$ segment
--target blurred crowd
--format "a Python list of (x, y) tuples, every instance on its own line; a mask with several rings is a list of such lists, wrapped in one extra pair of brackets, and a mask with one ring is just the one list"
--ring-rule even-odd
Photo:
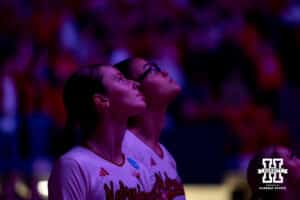
[[(173, 154), (178, 163), (178, 167), (184, 182), (213, 183), (221, 181), (226, 171), (235, 170), (244, 171), (251, 155), (265, 146), (276, 144), (288, 146), (300, 153), (300, 83), (296, 69), (300, 63), (300, 2), (293, 0), (200, 0), (65, 0), (0, 0), (0, 171), (4, 181), (10, 182), (20, 173), (25, 177), (47, 177), (52, 161), (72, 143), (76, 143), (76, 138), (64, 137), (65, 113), (62, 100), (62, 91), (65, 79), (79, 66), (94, 63), (108, 63), (113, 64), (128, 57), (137, 56), (152, 60), (167, 71), (183, 88), (182, 93), (170, 108), (162, 140)], [(10, 178), (4, 178), (10, 172)], [(29, 185), (36, 180), (29, 180)]]

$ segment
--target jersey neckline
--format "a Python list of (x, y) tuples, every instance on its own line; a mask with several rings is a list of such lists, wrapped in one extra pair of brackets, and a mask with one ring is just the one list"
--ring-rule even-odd
[(104, 157), (89, 146), (87, 144), (83, 144), (82, 146), (81, 144), (81, 147), (92, 153), (98, 157), (99, 157), (104, 160), (111, 164), (116, 166), (118, 167), (122, 167), (124, 166), (126, 161), (126, 157), (124, 153), (122, 151), (122, 161), (121, 163), (117, 163), (108, 159), (104, 158)]
[(162, 160), (164, 159), (164, 151), (160, 143), (158, 141), (158, 146), (161, 152), (161, 154), (158, 153), (154, 150), (146, 143), (137, 135), (133, 132), (129, 130), (127, 130), (127, 131), (140, 141), (148, 148), (157, 156)]

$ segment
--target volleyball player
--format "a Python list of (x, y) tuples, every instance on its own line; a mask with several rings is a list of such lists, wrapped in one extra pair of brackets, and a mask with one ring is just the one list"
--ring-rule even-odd
[(150, 180), (154, 194), (162, 194), (164, 199), (172, 200), (173, 199), (180, 200), (185, 199), (183, 184), (182, 183), (177, 172), (176, 162), (173, 157), (162, 144), (159, 143), (160, 134), (164, 125), (164, 120), (167, 108), (172, 101), (179, 93), (181, 89), (179, 85), (169, 76), (167, 72), (161, 70), (159, 66), (154, 63), (141, 58), (129, 58), (115, 65), (125, 76), (127, 78), (139, 82), (141, 91), (145, 97), (147, 107), (145, 111), (130, 118), (129, 125), (129, 129), (126, 133), (123, 144), (124, 152), (141, 162), (146, 166), (151, 175)]
[(55, 164), (51, 173), (49, 184), (49, 199), (52, 200), (97, 200), (120, 200), (147, 199), (145, 196), (147, 188), (147, 171), (139, 162), (123, 153), (121, 147), (124, 135), (127, 128), (127, 121), (130, 116), (137, 115), (145, 109), (145, 101), (143, 96), (138, 89), (138, 83), (127, 79), (115, 68), (111, 66), (101, 65), (93, 65), (80, 68), (71, 76), (65, 85), (64, 92), (64, 102), (68, 117), (68, 126), (79, 126), (83, 134), (82, 145), (73, 148), (61, 157)]

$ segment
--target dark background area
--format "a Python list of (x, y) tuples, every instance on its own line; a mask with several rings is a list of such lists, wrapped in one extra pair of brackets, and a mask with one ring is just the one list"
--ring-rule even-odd
[(62, 90), (65, 80), (78, 66), (94, 63), (115, 63), (130, 56), (139, 56), (154, 61), (168, 72), (183, 88), (181, 95), (170, 107), (167, 117), (167, 123), (162, 136), (162, 141), (174, 156), (177, 162), (177, 166), (184, 183), (221, 183), (225, 175), (230, 171), (245, 173), (250, 157), (263, 147), (275, 144), (288, 146), (296, 152), (300, 152), (300, 81), (298, 72), (300, 51), (300, 2), (290, 0), (215, 0), (211, 1), (181, 0), (60, 0), (0, 0), (0, 149), (1, 199), (26, 198), (15, 192), (15, 185), (21, 180), (31, 189), (30, 198), (40, 198), (35, 188), (37, 180), (48, 177), (52, 162), (78, 138), (64, 137), (65, 112), (62, 101)]

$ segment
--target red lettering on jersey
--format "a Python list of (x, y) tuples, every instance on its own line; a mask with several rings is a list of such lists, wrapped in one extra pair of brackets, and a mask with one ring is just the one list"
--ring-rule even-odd
[(122, 181), (119, 181), (119, 189), (115, 191), (114, 190), (114, 185), (112, 181), (110, 181), (109, 185), (107, 184), (104, 185), (104, 190), (106, 194), (106, 200), (153, 200), (153, 198), (151, 198), (150, 193), (142, 192), (140, 187), (137, 183), (137, 186), (134, 188), (130, 188), (125, 185), (124, 184)]
[(103, 176), (101, 177), (106, 176), (110, 174), (105, 170), (105, 169), (101, 167), (100, 171), (99, 172), (99, 176)]
[(153, 199), (166, 200), (171, 200), (176, 197), (184, 195), (184, 189), (182, 183), (178, 180), (169, 178), (167, 174), (166, 173), (164, 174), (165, 178), (165, 182), (163, 179), (161, 174), (160, 173), (156, 173), (155, 176), (156, 180), (153, 186), (151, 193)]

